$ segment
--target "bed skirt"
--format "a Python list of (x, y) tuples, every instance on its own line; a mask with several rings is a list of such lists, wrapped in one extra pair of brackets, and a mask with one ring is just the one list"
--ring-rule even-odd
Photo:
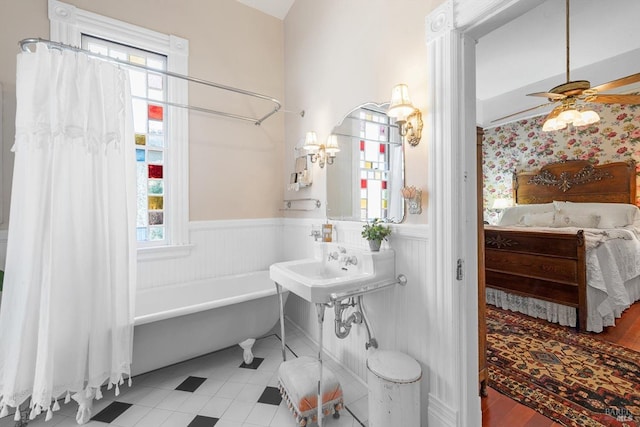
[[(518, 312), (564, 326), (576, 327), (577, 319), (577, 310), (574, 308), (534, 298), (521, 296), (490, 288), (486, 288), (486, 303), (505, 309)], [(629, 303), (622, 301), (614, 302), (607, 294), (597, 289), (589, 287), (587, 293), (587, 305), (589, 309), (587, 320), (586, 330), (591, 332), (598, 333), (603, 331), (604, 327), (615, 326), (615, 322), (629, 306), (640, 299), (640, 276), (625, 282), (625, 286), (630, 299)]]

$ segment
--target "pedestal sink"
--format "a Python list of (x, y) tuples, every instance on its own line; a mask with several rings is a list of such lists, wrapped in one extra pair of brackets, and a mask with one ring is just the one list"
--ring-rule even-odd
[[(406, 278), (401, 275), (396, 278), (395, 271), (395, 252), (390, 249), (375, 252), (336, 243), (319, 243), (315, 244), (313, 258), (309, 258), (273, 264), (270, 268), (270, 278), (275, 282), (279, 297), (280, 319), (283, 363), (286, 362), (284, 311), (281, 288), (284, 288), (306, 300), (314, 304), (317, 312), (319, 342), (318, 347), (317, 404), (318, 411), (317, 415), (318, 427), (323, 427), (322, 394), (323, 363), (322, 359), (323, 347), (323, 326), (325, 309), (332, 306), (336, 312), (336, 334), (343, 339), (348, 333), (351, 323), (361, 323), (363, 319), (369, 333), (369, 328), (361, 304), (363, 294), (397, 284), (406, 284)], [(342, 322), (342, 310), (348, 307), (353, 307), (355, 299), (361, 311), (359, 316), (355, 316), (346, 322)], [(376, 342), (370, 337), (368, 344)], [(339, 335), (342, 330), (347, 332)]]
[(353, 294), (371, 291), (397, 282), (395, 275), (395, 252), (391, 249), (375, 252), (334, 243), (324, 243), (317, 242), (314, 248), (314, 257), (303, 259), (273, 264), (270, 268), (270, 276), (273, 281), (311, 303), (328, 303), (333, 300), (345, 298)]

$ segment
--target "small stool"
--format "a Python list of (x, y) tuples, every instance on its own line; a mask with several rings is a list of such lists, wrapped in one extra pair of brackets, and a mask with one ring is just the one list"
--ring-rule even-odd
[[(317, 387), (319, 367), (319, 361), (311, 357), (306, 356), (283, 362), (280, 366), (278, 371), (279, 389), (289, 408), (293, 413), (298, 424), (303, 427), (312, 422), (317, 422)], [(322, 409), (325, 417), (332, 413), (334, 418), (339, 418), (339, 412), (343, 406), (343, 393), (339, 381), (333, 372), (323, 365), (322, 392)]]

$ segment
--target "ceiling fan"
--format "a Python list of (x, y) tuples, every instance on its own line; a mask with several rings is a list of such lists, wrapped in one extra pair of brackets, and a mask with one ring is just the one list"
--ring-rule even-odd
[(566, 82), (555, 87), (546, 92), (537, 92), (526, 95), (547, 98), (550, 102), (517, 112), (492, 121), (497, 122), (523, 113), (554, 104), (559, 104), (546, 116), (543, 127), (543, 131), (550, 131), (564, 129), (569, 124), (576, 126), (583, 126), (597, 122), (600, 118), (595, 111), (584, 109), (584, 104), (591, 103), (618, 104), (640, 104), (640, 95), (626, 94), (607, 94), (602, 92), (635, 83), (640, 82), (640, 72), (592, 87), (590, 82), (586, 80), (570, 80), (570, 43), (569, 20), (570, 0), (566, 0)]

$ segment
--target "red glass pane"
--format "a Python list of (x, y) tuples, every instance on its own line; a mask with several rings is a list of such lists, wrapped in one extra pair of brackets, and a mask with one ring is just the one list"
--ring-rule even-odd
[(361, 179), (361, 187), (362, 189), (366, 189), (367, 187), (367, 179)]
[(387, 181), (382, 181), (381, 184), (381, 188), (383, 189), (387, 189)]
[(363, 151), (365, 150), (365, 142), (366, 141), (362, 140), (360, 142), (360, 150)]
[(150, 119), (159, 120), (163, 120), (163, 107), (161, 106), (148, 104), (148, 118)]
[(160, 165), (149, 164), (148, 167), (148, 177), (152, 179), (162, 179), (163, 177), (163, 167), (164, 166)]
[(385, 144), (380, 144), (379, 152), (381, 153), (385, 153), (385, 146), (386, 148)]

